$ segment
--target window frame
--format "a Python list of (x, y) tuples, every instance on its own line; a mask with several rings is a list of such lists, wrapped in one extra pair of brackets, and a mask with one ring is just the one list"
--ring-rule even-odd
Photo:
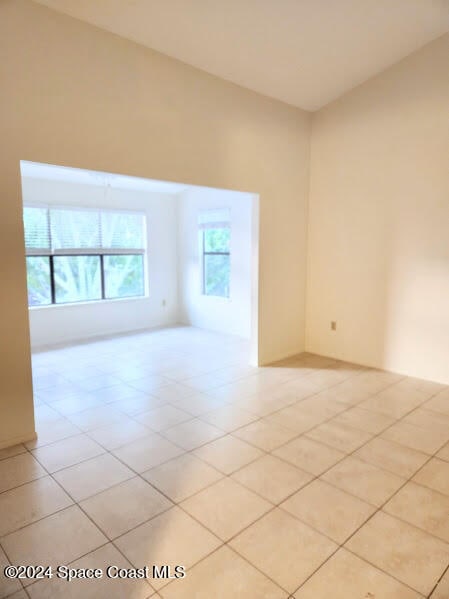
[[(28, 309), (38, 309), (89, 303), (143, 299), (148, 297), (147, 262), (147, 215), (141, 210), (125, 210), (105, 208), (96, 208), (77, 205), (63, 206), (26, 202), (22, 207), (37, 208), (42, 208), (47, 210), (49, 238), (49, 248), (25, 248), (25, 257), (41, 257), (49, 259), (50, 295), (51, 302), (44, 304), (28, 305)], [(50, 209), (85, 210), (95, 210), (102, 212), (137, 214), (142, 215), (143, 239), (144, 248), (75, 248), (53, 249), (51, 243)], [(101, 297), (93, 299), (84, 299), (61, 302), (56, 302), (56, 287), (54, 273), (54, 257), (98, 257), (100, 261), (100, 281)], [(121, 256), (119, 255), (142, 256), (143, 293), (139, 295), (132, 295), (110, 298), (105, 295), (106, 286), (105, 279), (104, 256)]]
[(223, 225), (223, 223), (216, 223), (220, 226), (214, 226), (212, 222), (209, 226), (201, 229), (202, 261), (202, 283), (201, 287), (203, 296), (210, 297), (221, 298), (229, 301), (230, 297), (231, 277), (229, 272), (228, 295), (220, 295), (207, 293), (206, 288), (206, 256), (221, 255), (229, 257), (229, 269), (230, 267), (231, 255), (230, 242), (229, 245), (229, 250), (225, 252), (211, 251), (206, 251), (206, 238), (205, 240), (206, 231), (212, 229), (222, 229), (226, 228), (230, 230), (230, 224)]

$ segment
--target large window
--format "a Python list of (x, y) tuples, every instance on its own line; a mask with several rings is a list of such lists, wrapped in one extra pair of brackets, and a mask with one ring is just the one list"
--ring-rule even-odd
[(200, 214), (199, 223), (202, 251), (202, 291), (204, 295), (223, 297), (230, 297), (230, 234), (229, 211), (225, 210), (220, 211), (206, 211)]
[(54, 208), (38, 206), (24, 206), (24, 217), (28, 294), (28, 306), (35, 306), (143, 296), (145, 291), (144, 263), (145, 249), (145, 217), (142, 213), (105, 210), (92, 210), (84, 208)]

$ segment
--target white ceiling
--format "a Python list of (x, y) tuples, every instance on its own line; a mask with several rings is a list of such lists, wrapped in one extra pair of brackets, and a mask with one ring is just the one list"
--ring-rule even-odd
[(113, 188), (135, 190), (158, 193), (175, 194), (180, 193), (190, 188), (187, 185), (135, 177), (96, 171), (25, 161), (20, 162), (22, 177), (38, 179), (54, 180), (87, 185), (95, 185), (103, 187), (107, 185)]
[(37, 0), (42, 4), (154, 49), (237, 84), (307, 110), (316, 110), (404, 57), (449, 30), (449, 0)]

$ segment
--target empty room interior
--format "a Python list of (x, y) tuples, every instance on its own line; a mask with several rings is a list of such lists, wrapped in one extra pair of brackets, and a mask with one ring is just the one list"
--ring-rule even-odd
[(0, 306), (0, 599), (449, 599), (449, 0), (246, 0), (225, 2), (198, 0), (0, 0), (0, 135), (0, 245), (3, 254)]

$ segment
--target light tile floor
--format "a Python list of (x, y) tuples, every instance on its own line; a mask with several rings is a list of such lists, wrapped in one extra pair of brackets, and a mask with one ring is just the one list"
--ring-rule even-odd
[(141, 567), (148, 565), (186, 566), (187, 578), (177, 580), (157, 579), (37, 580), (8, 580), (0, 574), (0, 597), (26, 598), (165, 599), (378, 599), (447, 599), (449, 590), (449, 387), (307, 354), (259, 369), (247, 365), (248, 346), (240, 340), (185, 327), (112, 338), (33, 354), (33, 370), (38, 440), (0, 452), (0, 564), (69, 565), (74, 568)]

